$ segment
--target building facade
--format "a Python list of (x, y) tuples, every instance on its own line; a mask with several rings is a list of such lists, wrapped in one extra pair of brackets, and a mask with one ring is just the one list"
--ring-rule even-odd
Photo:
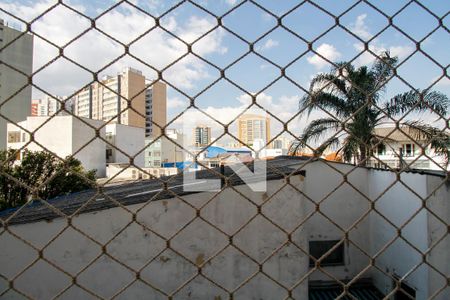
[(47, 95), (40, 99), (33, 99), (31, 102), (31, 116), (51, 116), (57, 114), (67, 114), (67, 112), (72, 113), (72, 103), (71, 99), (66, 100), (64, 106), (66, 111), (60, 111), (62, 104), (60, 104), (64, 101), (63, 97), (57, 96), (51, 96)]
[[(72, 116), (53, 116), (51, 117), (29, 117), (24, 121), (18, 123), (22, 128), (20, 128), (14, 124), (10, 123), (7, 124), (7, 149), (21, 149), (21, 153), (26, 150), (33, 151), (50, 151), (62, 159), (72, 155), (81, 162), (83, 167), (87, 170), (95, 169), (97, 177), (104, 177), (106, 173), (105, 142), (100, 139), (91, 140), (95, 133), (93, 128), (99, 128), (105, 123), (97, 120), (83, 119), (83, 122)], [(23, 128), (27, 130), (34, 133), (34, 142), (29, 143), (31, 137)], [(100, 129), (100, 136), (105, 138), (105, 127)], [(46, 124), (42, 126), (43, 122), (47, 122)], [(59, 133), (55, 136), (55, 132)], [(22, 158), (18, 157), (19, 161)]]
[[(104, 76), (100, 82), (96, 82), (85, 88), (74, 96), (74, 114), (81, 117), (132, 126), (136, 127), (145, 128), (146, 117), (145, 102), (145, 95), (146, 91), (145, 84), (145, 78), (140, 71), (132, 68), (125, 68), (122, 72), (115, 76)], [(128, 108), (129, 102), (132, 109)]]
[(194, 139), (193, 144), (196, 147), (206, 147), (210, 145), (211, 143), (211, 127), (205, 126), (196, 126), (193, 131), (193, 135)]
[[(0, 65), (0, 103), (2, 103), (0, 113), (11, 121), (16, 122), (25, 120), (31, 113), (30, 103), (31, 99), (31, 86), (28, 85), (28, 76), (32, 74), (33, 52), (33, 36), (29, 34), (22, 35), (20, 38), (16, 39), (23, 32), (7, 26), (4, 21), (0, 19), (0, 61), (2, 62)], [(0, 116), (0, 149), (6, 148), (6, 126), (7, 120)], [(24, 74), (18, 72), (23, 72)]]
[(184, 152), (180, 146), (183, 146), (183, 134), (174, 129), (166, 129), (166, 137), (162, 137), (155, 139), (151, 138), (147, 138), (145, 141), (146, 146), (145, 153), (145, 167), (152, 167), (157, 168), (162, 167), (164, 163), (171, 163), (182, 162), (184, 158)]
[[(430, 146), (431, 145), (426, 145), (425, 138), (417, 135), (410, 131), (408, 127), (402, 127), (401, 131), (392, 127), (375, 128), (375, 135), (384, 140), (377, 146), (369, 160), (369, 165), (372, 167), (385, 168), (400, 168), (407, 167), (413, 169), (424, 169), (437, 170), (450, 169), (443, 156), (436, 154)], [(424, 147), (425, 155), (422, 154), (422, 147)], [(410, 139), (407, 135), (411, 135)]]
[[(238, 118), (238, 137), (241, 142), (241, 146), (253, 146), (255, 139), (262, 139), (266, 145), (270, 140), (270, 119), (269, 117), (253, 114), (244, 114)], [(269, 148), (270, 145), (266, 146)]]
[(107, 142), (106, 145), (106, 164), (129, 164), (131, 159), (133, 159), (133, 165), (140, 168), (144, 166), (144, 152), (145, 132), (143, 128), (123, 125), (114, 123), (105, 125), (105, 134)]
[(165, 83), (159, 82), (155, 82), (146, 90), (145, 97), (145, 108), (146, 112), (145, 129), (145, 133), (146, 137), (153, 137), (155, 138), (161, 135), (161, 128), (167, 124), (167, 87)]

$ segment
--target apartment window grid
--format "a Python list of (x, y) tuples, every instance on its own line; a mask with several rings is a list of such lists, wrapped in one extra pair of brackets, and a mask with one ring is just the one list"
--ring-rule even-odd
[[(103, 14), (110, 13), (114, 8), (123, 3), (135, 8), (148, 17), (159, 21), (160, 17), (176, 10), (179, 6), (189, 4), (206, 13), (217, 21), (217, 27), (223, 30), (247, 44), (248, 48), (247, 54), (253, 54), (272, 64), (280, 70), (280, 78), (285, 78), (306, 92), (309, 91), (285, 73), (286, 68), (279, 65), (257, 52), (254, 46), (255, 42), (248, 41), (237, 32), (227, 27), (223, 21), (227, 16), (240, 10), (244, 4), (249, 4), (277, 21), (275, 26), (260, 36), (257, 41), (261, 40), (277, 29), (284, 29), (308, 44), (308, 50), (296, 57), (297, 60), (309, 54), (314, 54), (331, 64), (335, 63), (322, 55), (315, 47), (319, 38), (335, 29), (342, 29), (355, 38), (365, 43), (367, 49), (372, 55), (377, 56), (369, 47), (375, 40), (371, 39), (367, 42), (360, 37), (357, 32), (353, 32), (341, 24), (341, 17), (346, 13), (354, 9), (358, 3), (364, 3), (373, 9), (379, 12), (381, 16), (387, 20), (388, 25), (377, 32), (376, 36), (390, 29), (395, 29), (415, 43), (417, 47), (413, 54), (419, 52), (428, 55), (420, 46), (420, 42), (409, 36), (396, 25), (394, 15), (390, 15), (378, 8), (376, 4), (368, 1), (357, 1), (343, 13), (339, 15), (332, 14), (324, 7), (313, 1), (300, 1), (285, 15), (280, 16), (256, 1), (251, 0), (239, 1), (231, 8), (222, 15), (217, 15), (197, 1), (180, 1), (160, 14), (155, 16), (139, 8), (135, 2), (122, 0), (105, 10)], [(357, 248), (358, 246), (352, 242), (350, 231), (359, 225), (362, 220), (357, 220), (352, 226), (343, 230), (342, 239), (337, 241), (333, 240), (327, 244), (319, 245), (310, 240), (310, 245), (321, 248), (314, 253), (321, 253), (317, 255), (310, 252), (310, 249), (305, 249), (294, 243), (292, 239), (293, 232), (284, 229), (268, 216), (263, 213), (263, 207), (274, 198), (276, 193), (265, 200), (264, 204), (257, 205), (246, 197), (249, 203), (256, 206), (258, 213), (252, 218), (261, 217), (280, 230), (285, 236), (285, 242), (273, 252), (262, 262), (256, 260), (248, 253), (239, 248), (233, 241), (234, 235), (226, 233), (203, 217), (201, 208), (196, 208), (197, 215), (190, 223), (200, 220), (206, 223), (213, 229), (221, 232), (230, 239), (225, 248), (205, 260), (194, 261), (178, 250), (177, 254), (198, 270), (198, 274), (185, 282), (172, 294), (159, 290), (167, 299), (172, 299), (185, 286), (191, 283), (197, 278), (202, 278), (226, 292), (231, 300), (234, 297), (236, 290), (231, 290), (210, 278), (202, 272), (204, 268), (230, 245), (242, 255), (248, 258), (259, 267), (257, 272), (249, 275), (246, 279), (241, 282), (239, 288), (246, 286), (252, 279), (259, 275), (264, 275), (279, 288), (287, 292), (287, 299), (293, 299), (293, 290), (303, 282), (308, 280), (310, 273), (306, 274), (290, 286), (279, 282), (265, 271), (265, 263), (279, 252), (282, 248), (288, 244), (298, 249), (310, 258), (311, 271), (323, 271), (335, 282), (343, 288), (340, 298), (347, 297), (351, 299), (357, 299), (348, 287), (364, 273), (361, 273), (348, 281), (343, 281), (327, 272), (327, 260), (330, 253), (334, 256), (334, 263), (341, 264), (345, 256), (345, 245), (350, 244)], [(94, 260), (84, 269), (77, 273), (70, 273), (60, 267), (48, 257), (42, 253), (49, 244), (59, 238), (57, 233), (46, 245), (33, 245), (24, 238), (19, 236), (10, 229), (9, 223), (22, 208), (0, 220), (1, 229), (0, 235), (8, 233), (27, 245), (38, 254), (37, 260), (31, 263), (25, 262), (22, 271), (11, 278), (0, 273), (1, 278), (8, 283), (6, 289), (0, 291), (0, 298), (9, 291), (13, 291), (26, 298), (31, 299), (29, 295), (16, 286), (16, 280), (34, 265), (38, 260), (50, 265), (58, 271), (72, 278), (72, 283), (58, 293), (55, 297), (56, 299), (73, 286), (77, 286), (90, 295), (100, 299), (105, 298), (80, 283), (77, 279), (89, 265), (94, 263)], [(335, 21), (334, 25), (318, 36), (311, 40), (307, 40), (299, 34), (285, 26), (283, 22), (286, 17), (296, 9), (300, 9), (305, 3), (313, 6), (327, 15)], [(71, 222), (76, 215), (66, 215), (51, 203), (43, 199), (36, 198), (35, 201), (40, 202), (68, 220), (66, 228), (72, 228), (88, 239), (102, 246), (101, 254), (113, 260), (119, 265), (132, 271), (135, 276), (133, 283), (138, 282), (147, 286), (152, 289), (157, 289), (154, 285), (142, 279), (140, 275), (141, 269), (137, 269), (124, 263), (116, 258), (109, 251), (107, 246), (84, 232)], [(122, 42), (105, 32), (103, 34), (121, 44), (128, 55), (133, 56), (129, 51), (129, 46), (147, 34), (157, 29), (162, 30), (168, 34), (176, 37), (188, 47), (188, 53), (201, 59), (221, 73), (221, 78), (239, 86), (227, 76), (227, 69), (239, 63), (245, 56), (241, 57), (224, 68), (220, 68), (194, 52), (192, 46), (206, 36), (207, 32), (191, 43), (186, 42), (174, 32), (157, 22), (155, 26), (133, 41), (128, 43)], [(368, 267), (373, 268), (391, 278), (393, 283), (391, 292), (385, 296), (385, 300), (399, 292), (404, 297), (414, 299), (413, 290), (405, 282), (407, 278), (397, 276), (377, 267), (376, 260), (387, 248), (386, 244), (377, 254), (369, 253), (359, 248), (363, 255), (370, 259)], [(419, 1), (412, 0), (399, 9), (396, 14), (406, 10), (408, 6), (414, 4), (421, 10), (436, 20), (438, 24), (428, 35), (440, 29), (448, 33), (449, 31), (445, 24), (444, 18), (448, 18), (448, 13), (442, 17), (437, 16)], [(402, 230), (407, 224), (408, 220), (396, 227), (398, 231), (396, 238), (402, 240), (424, 256), (424, 260), (410, 268), (410, 272), (424, 265), (439, 273), (438, 269), (427, 261), (426, 257), (431, 249), (423, 250), (418, 249), (414, 244), (402, 235)], [(160, 182), (163, 190), (170, 194), (174, 193), (167, 188), (167, 184), (171, 180), (166, 178), (157, 178), (147, 171), (137, 166), (133, 166), (138, 170), (131, 171), (135, 176), (138, 171), (147, 174), (152, 178)], [(416, 150), (424, 150), (428, 145), (411, 143), (402, 146), (402, 151), (405, 156), (412, 156)], [(289, 130), (288, 124), (294, 121), (301, 111), (289, 120), (281, 120), (267, 109), (267, 115), (285, 125), (283, 132), (287, 133), (294, 137), (298, 136)], [(96, 20), (83, 14), (63, 1), (60, 1), (53, 6), (62, 6), (77, 13), (90, 21), (90, 29), (96, 29)], [(115, 206), (130, 212), (118, 199), (113, 199), (103, 192), (104, 184), (96, 183), (98, 191), (97, 195), (101, 195), (110, 200)], [(254, 128), (250, 121), (243, 128), (248, 131), (248, 136), (252, 137), (256, 129), (266, 128), (264, 122)], [(164, 81), (164, 75), (168, 68), (174, 65), (177, 60), (162, 70), (156, 68), (144, 61), (143, 63), (160, 74), (158, 79)], [(136, 216), (137, 212), (132, 212), (133, 220), (128, 226), (136, 225), (152, 233), (153, 229), (148, 227), (141, 223), (137, 222)], [(315, 214), (320, 214), (325, 217), (327, 221), (339, 227), (335, 220), (326, 217), (325, 213), (321, 210), (320, 203), (325, 200), (325, 196), (316, 207)], [(393, 163), (384, 164), (396, 174), (404, 173), (408, 166), (400, 168)], [(380, 155), (384, 153), (385, 149), (380, 147), (381, 143), (386, 142), (389, 137), (387, 137), (374, 146), (370, 145), (372, 152), (376, 152)], [(450, 229), (450, 224), (432, 212), (424, 205), (421, 209), (433, 215)], [(97, 83), (110, 93), (117, 94), (117, 90), (108, 84), (104, 84), (99, 81)], [(351, 183), (349, 177), (353, 170), (342, 174), (342, 183)], [(35, 33), (32, 26), (34, 21), (29, 22), (23, 21), (27, 26), (28, 30), (24, 33)], [(443, 285), (429, 298), (431, 299), (437, 296), (449, 286)], [(88, 104), (83, 104), (79, 96), (77, 106), (80, 111), (86, 108)], [(131, 286), (129, 283), (121, 289), (112, 297), (117, 297)], [(59, 56), (71, 61), (70, 57), (64, 55), (65, 46), (61, 46)], [(182, 93), (183, 89), (169, 82), (164, 82), (170, 87)], [(449, 123), (449, 119), (434, 111), (432, 107), (428, 108), (442, 119)], [(174, 250), (170, 243), (173, 238), (166, 238), (167, 245), (165, 249)], [(294, 175), (285, 175), (285, 186), (291, 186), (289, 179)], [(196, 97), (188, 97), (192, 100), (191, 108), (200, 110), (195, 104)], [(448, 70), (440, 64), (444, 77), (448, 78)], [(399, 72), (395, 72), (394, 77), (406, 83)], [(377, 163), (382, 163), (376, 156), (366, 157), (367, 161), (371, 158)], [(128, 109), (138, 114), (140, 113), (133, 109), (124, 107), (119, 113), (123, 113)], [(50, 12), (50, 6), (48, 10), (44, 10), (35, 20)], [(33, 76), (28, 76), (32, 85), (36, 88), (40, 88), (36, 83), (32, 83)], [(235, 189), (226, 184), (220, 190)], [(191, 205), (180, 196), (173, 195), (188, 205)], [(97, 132), (94, 138), (106, 141)], [(153, 160), (154, 166), (160, 166), (160, 160)], [(415, 139), (407, 132), (402, 132), (413, 141)], [(28, 132), (32, 139), (37, 132)], [(92, 75), (97, 79), (99, 74), (91, 71)], [(225, 127), (229, 125), (216, 120), (215, 121)], [(37, 187), (26, 186), (31, 192)], [(425, 205), (427, 198), (427, 197), (420, 197)], [(300, 227), (307, 220), (299, 220)], [(116, 58), (109, 63), (113, 64), (120, 59)], [(311, 149), (317, 149), (317, 146), (307, 145)], [(177, 231), (175, 235), (183, 231), (185, 226)], [(255, 91), (245, 91), (249, 96)], [(448, 172), (443, 181), (449, 180)], [(428, 105), (419, 101), (416, 105)], [(163, 137), (170, 139), (162, 130)], [(13, 141), (17, 139), (15, 135), (10, 137)], [(410, 164), (419, 164), (416, 159)], [(2, 49), (8, 47), (11, 43), (7, 45), (2, 45)], [(426, 156), (432, 163), (434, 158)], [(93, 89), (93, 97), (96, 97), (96, 91)], [(255, 100), (253, 105), (261, 106)], [(385, 192), (389, 192), (390, 186), (387, 186)], [(245, 223), (240, 229), (246, 227), (249, 223)], [(21, 21), (21, 16), (13, 16)], [(45, 41), (46, 36), (38, 36)], [(235, 140), (239, 138), (229, 133)], [(9, 13), (0, 7), (1, 12)], [(238, 141), (243, 145), (247, 141)], [(442, 239), (448, 237), (448, 231)], [(26, 185), (26, 183), (18, 182), (17, 184)], [(384, 215), (379, 216), (388, 221)], [(20, 154), (23, 148), (15, 154)], [(314, 156), (309, 161), (315, 161)], [(396, 181), (401, 182), (400, 176)], [(442, 274), (446, 278), (449, 283), (450, 279)], [(8, 102), (11, 98), (3, 100)], [(133, 98), (126, 100), (132, 102)], [(221, 175), (227, 183), (225, 176)], [(325, 113), (327, 108), (322, 108)], [(372, 212), (376, 207), (371, 207)], [(265, 141), (269, 144), (273, 141)], [(54, 62), (50, 61), (47, 66)], [(398, 68), (391, 67), (396, 71)], [(148, 204), (153, 200), (149, 199)], [(214, 201), (214, 197), (209, 201)], [(96, 201), (92, 198), (91, 202)], [(269, 83), (264, 89), (270, 85)]]

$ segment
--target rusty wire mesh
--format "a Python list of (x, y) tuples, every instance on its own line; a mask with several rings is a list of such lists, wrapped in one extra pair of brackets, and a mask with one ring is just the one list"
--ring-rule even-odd
[[(400, 177), (418, 158), (404, 166), (396, 167), (386, 166), (397, 178), (374, 200), (359, 191), (349, 178), (360, 166), (353, 166), (347, 171), (342, 171), (326, 161), (322, 161), (342, 177), (342, 181), (321, 199), (311, 199), (307, 193), (291, 183), (291, 179), (300, 171), (317, 160), (312, 156), (295, 171), (286, 173), (278, 170), (276, 166), (269, 166), (271, 171), (283, 177), (283, 184), (262, 203), (257, 203), (246, 194), (231, 184), (233, 174), (224, 175), (214, 168), (208, 171), (224, 179), (224, 186), (201, 205), (194, 205), (169, 187), (174, 177), (160, 178), (135, 165), (133, 160), (140, 154), (131, 155), (125, 152), (100, 135), (100, 130), (113, 120), (97, 128), (74, 114), (79, 121), (92, 128), (94, 134), (89, 141), (75, 152), (73, 156), (84, 149), (90, 142), (98, 139), (129, 157), (131, 165), (161, 184), (161, 191), (147, 200), (138, 210), (132, 210), (117, 199), (104, 192), (106, 187), (118, 174), (101, 184), (95, 182), (96, 192), (90, 199), (68, 214), (38, 196), (38, 191), (50, 181), (52, 177), (38, 186), (29, 186), (6, 173), (1, 174), (19, 185), (24, 187), (46, 208), (67, 222), (45, 245), (37, 246), (13, 230), (9, 223), (29, 206), (29, 202), (0, 220), (2, 227), (0, 236), (8, 234), (25, 244), (37, 254), (36, 258), (25, 265), (13, 276), (7, 276), (0, 271), (0, 277), (9, 284), (0, 294), (0, 299), (13, 291), (25, 298), (35, 298), (16, 286), (15, 282), (31, 268), (40, 262), (45, 262), (71, 279), (71, 283), (56, 293), (53, 298), (62, 297), (71, 287), (76, 286), (95, 298), (105, 299), (106, 297), (79, 282), (78, 277), (102, 257), (107, 257), (133, 274), (134, 278), (107, 298), (116, 298), (137, 282), (153, 289), (169, 299), (176, 297), (179, 292), (199, 278), (222, 290), (230, 299), (237, 298), (236, 293), (258, 276), (263, 275), (278, 288), (285, 291), (285, 299), (295, 298), (294, 290), (303, 283), (307, 282), (312, 273), (319, 271), (343, 288), (338, 298), (358, 299), (350, 292), (350, 288), (370, 267), (392, 279), (395, 284), (386, 298), (392, 297), (397, 291), (402, 290), (401, 283), (407, 281), (408, 275), (425, 265), (444, 278), (446, 283), (429, 295), (429, 299), (438, 298), (441, 293), (449, 288), (450, 277), (427, 260), (427, 256), (437, 244), (448, 237), (448, 231), (424, 252), (402, 234), (402, 230), (420, 213), (424, 211), (433, 216), (443, 226), (450, 229), (450, 224), (426, 205), (428, 198), (448, 181), (449, 174), (444, 167), (442, 181), (429, 195), (422, 195)], [(165, 130), (190, 109), (195, 109), (222, 126), (225, 130), (216, 140), (228, 135), (239, 141), (230, 128), (237, 117), (227, 124), (203, 110), (195, 100), (220, 81), (225, 81), (250, 97), (252, 102), (239, 116), (254, 106), (264, 110), (270, 117), (283, 125), (283, 130), (270, 140), (267, 146), (284, 133), (297, 140), (300, 134), (291, 131), (288, 126), (309, 108), (302, 107), (287, 121), (269, 111), (258, 101), (258, 95), (283, 78), (306, 94), (314, 92), (288, 76), (287, 68), (308, 55), (316, 55), (341, 71), (341, 76), (353, 84), (343, 71), (346, 66), (339, 66), (317, 51), (317, 41), (333, 30), (340, 29), (365, 45), (363, 50), (347, 63), (352, 63), (365, 52), (383, 60), (370, 46), (376, 38), (389, 29), (394, 29), (417, 47), (396, 66), (389, 66), (394, 72), (378, 89), (382, 89), (391, 80), (395, 78), (421, 95), (415, 106), (424, 105), (447, 125), (439, 130), (444, 133), (448, 131), (449, 119), (428, 105), (416, 87), (405, 80), (397, 69), (418, 53), (425, 56), (442, 70), (442, 75), (431, 84), (430, 88), (443, 78), (449, 79), (448, 66), (438, 61), (423, 50), (421, 43), (438, 30), (444, 30), (446, 34), (450, 33), (444, 22), (450, 13), (439, 16), (419, 1), (409, 1), (394, 13), (386, 13), (372, 1), (355, 1), (337, 16), (314, 1), (299, 1), (283, 14), (277, 15), (257, 0), (238, 1), (224, 13), (219, 15), (211, 11), (199, 1), (180, 1), (160, 14), (154, 15), (132, 1), (122, 0), (105, 9), (94, 18), (87, 15), (65, 1), (61, 0), (46, 8), (30, 22), (0, 7), (1, 12), (22, 22), (26, 27), (22, 35), (2, 46), (2, 50), (12, 46), (23, 35), (32, 34), (58, 49), (59, 54), (29, 75), (4, 61), (0, 63), (28, 78), (28, 83), (7, 99), (3, 99), (2, 106), (12, 99), (25, 88), (30, 87), (46, 94), (51, 94), (33, 81), (33, 77), (62, 57), (92, 75), (92, 81), (75, 91), (69, 98), (95, 82), (121, 98), (125, 98), (99, 80), (99, 75), (127, 55), (154, 71), (157, 77), (143, 92), (155, 82), (162, 81), (170, 88), (189, 99), (189, 106), (165, 125), (153, 124), (161, 129), (161, 135), (195, 157), (199, 156), (165, 134)], [(87, 234), (72, 221), (99, 197), (122, 209), (130, 217), (122, 228), (107, 239), (100, 241)], [(166, 245), (143, 265), (137, 268), (111, 254), (110, 248), (115, 239), (131, 226), (138, 226), (163, 240)], [(81, 235), (102, 250), (77, 272), (69, 272), (44, 254), (47, 248), (69, 229)], [(65, 54), (65, 49), (93, 29), (117, 43), (123, 53), (97, 70), (93, 71)], [(196, 212), (186, 223), (168, 237), (139, 220), (139, 214), (163, 194), (168, 198), (175, 198)], [(63, 7), (86, 19), (91, 25), (63, 45), (58, 45), (32, 29), (33, 24), (57, 7)], [(231, 234), (202, 215), (202, 210), (227, 190), (239, 195), (256, 211)], [(141, 272), (169, 250), (188, 262), (197, 272), (177, 286), (172, 292), (167, 292), (143, 277)], [(186, 53), (162, 68), (157, 68), (131, 51), (132, 46), (145, 36), (158, 29), (186, 46)], [(191, 225), (200, 221), (225, 236), (228, 241), (208, 257), (194, 259), (172, 246), (172, 241)], [(315, 215), (319, 215), (338, 228), (343, 236), (321, 259), (314, 258), (305, 247), (296, 243), (292, 235)], [(128, 42), (123, 42), (112, 33), (103, 31), (97, 24), (99, 19), (124, 3), (150, 18), (155, 24)], [(348, 227), (343, 227), (321, 210), (321, 204), (343, 185), (349, 185), (367, 201), (370, 208), (360, 216)], [(166, 79), (166, 71), (189, 55), (193, 56), (218, 72), (220, 76), (193, 95)], [(314, 210), (288, 230), (264, 213), (264, 208), (287, 186), (306, 199), (314, 206)], [(246, 51), (223, 68), (195, 52), (195, 45), (218, 27), (249, 47)], [(258, 268), (232, 288), (226, 287), (206, 274), (203, 269), (230, 248), (247, 258)], [(236, 236), (250, 226), (255, 219), (260, 219), (283, 232), (283, 241), (262, 260), (254, 257), (234, 241)], [(162, 23), (162, 19), (184, 5), (190, 5), (216, 20), (215, 26), (188, 43)], [(399, 227), (377, 210), (375, 203), (396, 184), (401, 184), (424, 203)], [(226, 74), (233, 67), (239, 68), (239, 62), (251, 53), (279, 70), (279, 75), (255, 94)], [(282, 283), (264, 269), (264, 265), (289, 244), (315, 262), (308, 272), (301, 274), (289, 285)], [(359, 226), (370, 213), (375, 213), (396, 229), (397, 234), (374, 255), (350, 239), (351, 231)], [(255, 44), (279, 29), (288, 32), (307, 45), (307, 49), (285, 65), (278, 64), (257, 51)], [(344, 281), (321, 265), (321, 261), (343, 243), (356, 248), (368, 258), (369, 264), (354, 277)], [(275, 20), (276, 24), (253, 40), (245, 39), (238, 30), (227, 27), (226, 20), (228, 16), (240, 10), (245, 5), (251, 5)], [(376, 260), (391, 244), (400, 239), (424, 258), (401, 278), (377, 266)], [(304, 5), (310, 5), (333, 20), (334, 24), (310, 40), (284, 24), (285, 19), (296, 10), (301, 10)], [(342, 17), (362, 3), (376, 11), (387, 21), (387, 25), (367, 40), (342, 24)], [(415, 5), (436, 21), (437, 25), (420, 40), (416, 40), (396, 24), (396, 17), (411, 5)], [(325, 108), (318, 107), (326, 116), (339, 121), (342, 127), (334, 136), (347, 132), (347, 125), (356, 113), (344, 120), (339, 119)], [(53, 118), (51, 117), (33, 132), (20, 128), (28, 133), (30, 139), (17, 153), (33, 142), (50, 152), (33, 135)], [(400, 131), (414, 142), (415, 136), (400, 126), (400, 122), (412, 109), (398, 119), (391, 119)], [(126, 100), (128, 105), (120, 110), (120, 114), (130, 110), (144, 118), (143, 114), (132, 106), (134, 97)], [(370, 106), (382, 111), (388, 118), (392, 118), (366, 96), (368, 102), (357, 110)], [(367, 145), (374, 151), (380, 142), (388, 140), (394, 130), (375, 144)], [(425, 151), (426, 145), (420, 145), (422, 155), (433, 161)], [(9, 122), (14, 123), (10, 117), (2, 113), (0, 116)], [(318, 145), (306, 145), (311, 151), (317, 151)], [(71, 112), (66, 110), (64, 101), (57, 100), (62, 104), (61, 111)], [(378, 157), (370, 156), (376, 161), (382, 163)], [(65, 159), (53, 153), (61, 162)], [(207, 168), (201, 161), (196, 161), (200, 165)], [(6, 166), (8, 160), (1, 163)], [(367, 92), (356, 86), (363, 93)]]

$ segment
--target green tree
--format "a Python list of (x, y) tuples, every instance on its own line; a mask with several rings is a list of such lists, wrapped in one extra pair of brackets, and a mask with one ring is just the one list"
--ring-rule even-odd
[[(419, 91), (410, 91), (397, 95), (388, 101), (383, 100), (386, 84), (393, 75), (398, 60), (397, 57), (391, 57), (387, 51), (376, 61), (372, 67), (362, 66), (357, 68), (350, 63), (341, 62), (336, 64), (329, 73), (318, 74), (311, 81), (308, 94), (300, 100), (300, 110), (309, 115), (312, 111), (319, 110), (328, 111), (329, 117), (312, 120), (304, 130), (292, 152), (300, 151), (312, 143), (323, 142), (316, 149), (316, 154), (320, 154), (331, 146), (337, 148), (345, 161), (349, 162), (354, 158), (361, 166), (365, 164), (373, 149), (381, 142), (380, 138), (374, 134), (374, 129), (383, 122), (410, 112), (428, 112), (433, 111), (443, 116), (447, 116), (449, 101), (448, 97), (440, 92), (427, 90)], [(448, 161), (450, 142), (448, 134), (418, 121), (402, 123), (409, 131), (410, 137), (426, 136), (426, 140), (437, 153), (444, 155)]]
[(16, 153), (14, 150), (0, 151), (0, 152), (0, 186), (2, 193), (0, 196), (0, 209), (3, 209), (22, 205), (31, 199), (38, 197), (42, 199), (49, 199), (58, 196), (80, 191), (93, 187), (95, 180), (95, 170), (85, 171), (80, 161), (72, 157), (67, 157), (63, 162), (50, 153), (44, 151), (38, 152), (25, 151), (20, 162), (16, 160)]

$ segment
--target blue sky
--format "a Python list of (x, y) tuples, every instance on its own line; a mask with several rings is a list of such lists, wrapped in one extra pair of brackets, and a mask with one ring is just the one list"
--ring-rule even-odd
[[(308, 2), (294, 9), (302, 1), (286, 0), (280, 1), (264, 0), (254, 1), (277, 16), (283, 16), (282, 23), (288, 30), (277, 28), (261, 39), (259, 38), (277, 25), (277, 19), (251, 2), (234, 0), (198, 0), (191, 1), (218, 16), (223, 16), (223, 24), (248, 42), (254, 43), (254, 50), (266, 60), (251, 53), (232, 66), (229, 65), (248, 51), (248, 44), (222, 28), (218, 28), (194, 44), (193, 51), (206, 60), (221, 68), (226, 68), (225, 75), (242, 89), (224, 80), (219, 81), (196, 99), (197, 105), (220, 120), (227, 121), (240, 112), (248, 101), (246, 93), (261, 93), (259, 100), (271, 112), (283, 120), (287, 120), (296, 113), (298, 99), (305, 93), (287, 79), (282, 78), (266, 89), (263, 89), (280, 75), (280, 67), (286, 67), (287, 78), (308, 89), (310, 79), (316, 74), (330, 70), (330, 65), (312, 52), (305, 53), (308, 48), (306, 41), (313, 42), (313, 49), (332, 61), (347, 61), (353, 59), (364, 49), (362, 42), (338, 26), (325, 34), (335, 23), (335, 19), (322, 10), (339, 17), (339, 23), (364, 41), (371, 40), (369, 46), (376, 54), (388, 49), (400, 58), (401, 64), (397, 73), (413, 87), (423, 89), (443, 75), (442, 66), (449, 72), (450, 27), (449, 0), (424, 0), (420, 2), (439, 18), (446, 16), (442, 21), (447, 30), (441, 27), (425, 39), (424, 38), (439, 25), (438, 20), (416, 3), (412, 3), (401, 12), (396, 13), (409, 2), (405, 0), (387, 1), (376, 0), (366, 1), (388, 16), (394, 16), (393, 23), (398, 29), (390, 27), (378, 35), (380, 31), (388, 25), (388, 19), (365, 2), (350, 8), (359, 1), (349, 0), (316, 0)], [(180, 1), (132, 0), (133, 4), (154, 16), (164, 15), (160, 21), (163, 27), (190, 43), (217, 25), (215, 17), (186, 1), (168, 14), (163, 13)], [(66, 47), (65, 54), (95, 72), (123, 52), (123, 47), (96, 31), (92, 30)], [(190, 96), (194, 96), (217, 79), (220, 75), (219, 71), (196, 57), (190, 55), (163, 72), (164, 78)], [(185, 45), (160, 29), (156, 29), (132, 44), (129, 51), (158, 69), (163, 68), (187, 52)], [(98, 20), (96, 26), (127, 44), (153, 26), (154, 20), (126, 3), (121, 5)], [(62, 7), (57, 7), (32, 25), (33, 30), (60, 46), (64, 45), (90, 26), (89, 21)], [(69, 95), (92, 80), (92, 75), (61, 58), (35, 76), (35, 82), (52, 94)], [(55, 2), (51, 0), (17, 1), (0, 0), (0, 6), (7, 11), (29, 21)], [(91, 17), (96, 17), (118, 1), (93, 1), (71, 0), (63, 2)], [(57, 48), (37, 38), (35, 42), (35, 71), (57, 55)], [(169, 119), (178, 114), (188, 105), (189, 99), (169, 87)], [(128, 65), (141, 69), (148, 78), (155, 78), (156, 73), (146, 66), (128, 57), (118, 61), (102, 73), (114, 73)], [(386, 98), (411, 88), (397, 77), (388, 84)], [(450, 80), (446, 76), (435, 85), (434, 89), (450, 94)], [(354, 60), (355, 65), (372, 64), (373, 56), (366, 52)], [(289, 125), (293, 132), (300, 133), (307, 121), (296, 118)], [(404, 34), (420, 42), (420, 48), (441, 66), (437, 65), (420, 52), (410, 56), (416, 50), (416, 43)], [(0, 14), (6, 20), (21, 24), (4, 14)], [(275, 131), (281, 128), (276, 121), (272, 123)], [(232, 12), (228, 12), (235, 6), (240, 6)], [(198, 114), (188, 118), (201, 118)], [(38, 98), (39, 92), (35, 91), (34, 96)], [(296, 37), (289, 30), (302, 37)]]

